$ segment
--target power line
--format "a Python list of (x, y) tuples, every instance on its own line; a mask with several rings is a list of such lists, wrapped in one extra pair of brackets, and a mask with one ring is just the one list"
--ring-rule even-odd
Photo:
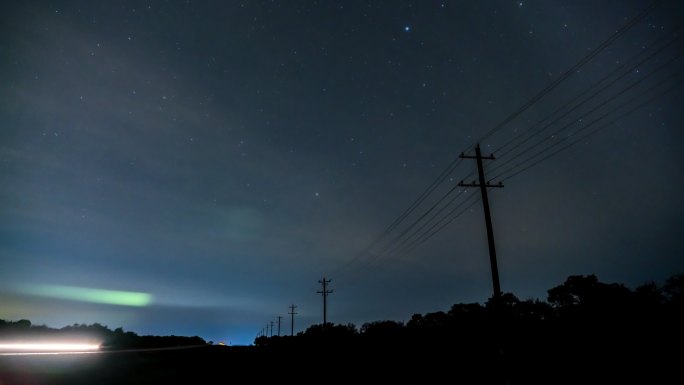
[[(592, 108), (588, 111), (581, 115), (580, 119), (583, 119), (624, 94), (641, 83), (645, 80), (659, 72), (678, 59), (683, 55), (681, 54), (676, 56), (636, 81), (628, 85), (612, 96)], [(575, 124), (578, 119), (576, 118), (565, 125), (526, 149), (522, 150), (511, 158), (493, 168), (490, 173), (507, 165), (513, 160), (518, 158), (523, 155), (531, 149), (553, 138), (565, 129)], [(651, 59), (666, 47), (663, 47), (629, 69), (608, 85), (597, 92), (590, 99), (617, 81), (632, 73), (636, 69), (647, 61)], [(535, 136), (549, 128), (552, 124), (557, 122), (568, 114), (567, 113), (545, 126), (543, 128), (519, 143), (516, 146), (500, 155), (499, 157), (503, 158), (514, 149), (527, 142)], [(574, 108), (567, 112), (573, 112)], [(670, 44), (676, 40), (675, 38)]]
[[(598, 105), (581, 117), (582, 120), (587, 117), (612, 101), (623, 95), (628, 91), (634, 88), (645, 80), (662, 70), (684, 55), (680, 54), (673, 58), (650, 73), (629, 85), (623, 89), (606, 101)], [(584, 130), (593, 124), (605, 118), (609, 115), (615, 112), (624, 106), (641, 97), (652, 90), (671, 80), (679, 74), (680, 70), (668, 76), (657, 83), (653, 86), (631, 98), (626, 102), (624, 102), (598, 118), (574, 132), (575, 134)], [(508, 165), (514, 160), (525, 154), (533, 149), (554, 138), (558, 134), (576, 123), (577, 122), (573, 121), (557, 130), (552, 135), (541, 140), (524, 151), (505, 162), (504, 165)], [(493, 178), (498, 178), (502, 175), (517, 167), (551, 148), (556, 146), (571, 136), (566, 136), (559, 139), (555, 143), (510, 167), (505, 171), (499, 173)], [(500, 166), (489, 171), (491, 172), (501, 168)]]
[[(522, 132), (502, 145), (493, 152), (502, 158), (551, 126), (565, 117), (570, 113), (591, 100), (599, 94), (604, 91), (654, 57), (679, 40), (681, 35), (675, 35), (675, 37), (666, 44), (637, 63), (594, 93), (580, 102), (560, 116), (535, 131), (534, 127), (547, 121), (567, 107), (571, 105), (596, 88), (642, 56), (649, 51), (643, 51), (633, 56), (608, 73), (603, 77), (592, 85), (559, 107), (551, 113), (526, 130)], [(654, 42), (649, 46), (649, 50), (656, 47), (667, 38), (661, 37)], [(501, 151), (516, 141), (525, 136), (529, 137), (520, 141), (514, 146), (501, 154)], [(680, 24), (673, 30), (677, 30), (684, 24)]]
[[(448, 202), (444, 206), (443, 208), (433, 214), (430, 218), (425, 221), (418, 227), (408, 236), (399, 242), (394, 245), (387, 253), (391, 254), (398, 249), (414, 238), (418, 234), (438, 216), (442, 213), (454, 202), (463, 195), (467, 191), (464, 189), (460, 189), (458, 193)], [(467, 177), (461, 179), (467, 178), (470, 176), (465, 176)]]
[[(417, 239), (406, 247), (404, 250), (400, 250), (397, 254), (403, 254), (408, 253), (413, 251), (419, 247), (454, 221), (466, 212), (473, 206), (478, 202), (479, 202), (481, 198), (474, 194), (467, 198), (472, 201), (467, 206), (457, 213), (450, 218), (449, 216), (445, 216), (443, 219), (449, 218), (446, 222), (441, 222), (442, 224), (438, 227), (439, 222), (429, 229)], [(463, 204), (467, 203), (467, 200), (463, 203)], [(474, 197), (476, 199), (469, 199)]]
[[(408, 237), (400, 241), (401, 238), (435, 208), (450, 194), (455, 190), (455, 186), (427, 211), (415, 221), (405, 230), (395, 238), (395, 244), (389, 246), (381, 253), (375, 257), (376, 260), (384, 256), (393, 254), (396, 250), (401, 248), (407, 241), (416, 235), (416, 231)], [(665, 68), (681, 56), (681, 54), (662, 65), (655, 70), (624, 88), (614, 96), (600, 103), (582, 116), (583, 118), (605, 106), (610, 102), (621, 96), (651, 76)], [(530, 147), (530, 149), (554, 137), (554, 135), (573, 124), (574, 121), (563, 127), (548, 138), (543, 139), (536, 144)], [(422, 229), (455, 199), (452, 199), (444, 208), (436, 213), (431, 218), (418, 228), (418, 232)], [(512, 167), (514, 168), (529, 160), (529, 158)], [(605, 118), (608, 114), (605, 114), (597, 120)], [(490, 172), (500, 168), (500, 166), (493, 168)], [(497, 174), (494, 179), (499, 177), (503, 174)], [(509, 164), (510, 160), (503, 164), (505, 165)], [(431, 229), (438, 225), (434, 224)], [(515, 160), (520, 154), (514, 157)], [(461, 195), (462, 191), (456, 197)], [(533, 157), (538, 156), (536, 153)], [(642, 95), (641, 93), (638, 97)], [(633, 98), (630, 102), (634, 100)]]
[[(413, 245), (418, 246), (426, 241), (431, 237), (440, 231), (455, 219), (455, 218), (450, 219), (449, 222), (444, 225), (439, 227), (435, 232), (428, 233), (433, 229), (446, 219), (454, 210), (450, 212), (431, 227), (427, 230), (429, 231), (421, 234), (420, 241), (416, 242), (412, 242), (408, 247), (403, 249), (395, 254), (402, 254), (406, 252), (409, 252), (415, 249), (415, 247), (412, 247)], [(637, 99), (646, 93), (640, 93), (637, 97), (630, 99), (629, 103)], [(657, 84), (660, 85), (669, 81), (671, 77), (669, 77)], [(498, 173), (493, 179), (499, 178), (503, 175)], [(436, 216), (432, 216), (426, 223), (429, 223)], [(472, 202), (467, 208), (470, 208), (476, 202)], [(671, 63), (668, 61), (663, 67)], [(462, 202), (460, 206), (467, 202)], [(390, 254), (394, 254), (393, 250)], [(655, 71), (656, 73), (660, 68)], [(458, 214), (460, 215), (462, 213), (462, 212)], [(424, 225), (421, 227), (424, 227), (425, 223)], [(645, 79), (640, 79), (643, 80)], [(440, 213), (435, 213), (438, 214)]]
[[(658, 6), (662, 3), (662, 0), (656, 0), (622, 26), (614, 33), (604, 41), (593, 51), (581, 59), (574, 65), (567, 70), (558, 78), (548, 85), (506, 118), (490, 130), (482, 137), (477, 142), (481, 142), (490, 137), (535, 104), (573, 74), (589, 62), (607, 47), (638, 23)], [(364, 251), (360, 253), (345, 264), (342, 269), (347, 269), (351, 265), (366, 257), (369, 251), (374, 247), (400, 224), (446, 179), (459, 163), (459, 157), (450, 163), (445, 169), (402, 214), (385, 229)], [(473, 146), (469, 146), (464, 152), (470, 149)], [(428, 214), (423, 214), (422, 218)], [(406, 231), (402, 234), (406, 235)]]
[(364, 257), (388, 235), (428, 197), (437, 187), (443, 183), (446, 179), (455, 169), (460, 163), (462, 159), (455, 158), (438, 176), (401, 215), (394, 220), (387, 228), (368, 245), (365, 249), (354, 257), (341, 267), (335, 270), (337, 272), (344, 272), (353, 264)]
[[(382, 259), (392, 256), (396, 257), (410, 252), (414, 250), (438, 232), (464, 213), (480, 200), (478, 199), (471, 199), (477, 196), (473, 194), (469, 196), (463, 201), (453, 208), (439, 220), (412, 241), (402, 247), (398, 247), (385, 253), (374, 261), (378, 262)], [(470, 201), (470, 204), (462, 210), (453, 215), (457, 210), (465, 205)], [(444, 225), (439, 228), (435, 231), (433, 231), (436, 227), (444, 222)], [(444, 213), (441, 210), (438, 214)]]
[(663, 2), (661, 0), (654, 1), (637, 15), (631, 19), (597, 47), (597, 48), (584, 57), (541, 91), (534, 96), (526, 103), (489, 131), (475, 143), (481, 143), (517, 117), (554, 89), (561, 83), (575, 73), (616, 40), (637, 24), (653, 10)]
[[(466, 203), (467, 200), (462, 202), (429, 228), (427, 231), (422, 233), (416, 241), (412, 242), (406, 247), (402, 248), (403, 245), (412, 238), (423, 228), (438, 216), (447, 207), (457, 198), (463, 193), (463, 189), (459, 194), (448, 203), (445, 207), (438, 211), (427, 221), (417, 229), (408, 237), (404, 239), (380, 257), (390, 255), (398, 255), (412, 251), (440, 231), (477, 202), (473, 202), (446, 223), (433, 232), (432, 230), (445, 220), (459, 207)], [(591, 110), (587, 115), (602, 107), (608, 102), (623, 94), (650, 76), (664, 68), (679, 57), (679, 56), (667, 62), (643, 78), (635, 82), (624, 89), (618, 94)], [(642, 92), (625, 103), (621, 104), (618, 108), (613, 110), (587, 125), (586, 128), (601, 120), (618, 109), (630, 103), (644, 95), (647, 92)], [(669, 81), (671, 76), (656, 84), (657, 87)], [(523, 163), (539, 155), (539, 152), (532, 157), (520, 163)], [(503, 174), (498, 174), (493, 179), (499, 178)], [(652, 87), (647, 90), (648, 92), (656, 87)], [(517, 164), (513, 169), (521, 164)]]
[[(425, 212), (420, 217), (414, 221), (391, 241), (385, 245), (383, 249), (376, 253), (375, 253), (365, 261), (365, 265), (371, 265), (379, 259), (388, 254), (391, 254), (391, 250), (395, 248), (398, 242), (399, 244), (403, 237), (410, 231), (446, 199), (449, 195), (453, 193), (458, 186), (456, 184)], [(447, 203), (445, 207), (452, 203), (460, 194), (460, 193)], [(357, 265), (357, 269), (363, 266), (361, 265)], [(342, 277), (344, 274), (340, 274)]]
[[(502, 176), (505, 180), (510, 179), (526, 171), (544, 161), (550, 158), (593, 135), (606, 128), (616, 123), (621, 119), (631, 114), (665, 95), (674, 91), (681, 90), (684, 84), (684, 80), (680, 80), (669, 87), (664, 91), (659, 93), (636, 106), (630, 109), (625, 113), (621, 115), (609, 122), (603, 125), (598, 127), (573, 141), (568, 144), (541, 158), (521, 169), (507, 176)], [(561, 143), (562, 142), (557, 142), (554, 146)], [(543, 151), (546, 151), (552, 147), (549, 147)], [(635, 100), (630, 100), (628, 104)], [(506, 171), (513, 171), (510, 169)]]

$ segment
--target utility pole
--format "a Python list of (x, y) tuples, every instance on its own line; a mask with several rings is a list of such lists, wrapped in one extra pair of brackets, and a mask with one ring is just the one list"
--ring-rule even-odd
[(491, 217), (487, 192), (487, 188), (499, 188), (503, 187), (503, 183), (491, 184), (485, 180), (483, 164), (482, 159), (493, 160), (496, 158), (492, 155), (484, 157), (482, 156), (479, 144), (475, 148), (476, 156), (460, 154), (460, 158), (465, 159), (476, 159), (477, 163), (479, 179), (479, 183), (464, 183), (462, 180), (457, 186), (466, 187), (479, 187), (481, 192), (485, 218), (488, 241), (490, 261), (494, 292), (494, 297), (499, 297), (501, 293), (495, 247)]
[(281, 319), (284, 317), (280, 316), (277, 316), (277, 335), (280, 336), (281, 326)]
[(295, 312), (295, 310), (297, 307), (297, 306), (293, 304), (289, 306), (290, 310), (290, 311), (287, 313), (291, 315), (291, 336), (294, 336), (294, 315), (299, 314)]
[(322, 289), (321, 291), (317, 291), (317, 293), (322, 294), (323, 298), (323, 329), (325, 329), (327, 324), (327, 297), (331, 292), (332, 294), (333, 290), (329, 290), (328, 291), (327, 286), (331, 281), (332, 280), (327, 280), (324, 276), (323, 279), (318, 281), (318, 282), (322, 284)]
[(272, 321), (270, 321), (270, 337), (274, 336), (273, 335), (273, 326), (274, 322)]

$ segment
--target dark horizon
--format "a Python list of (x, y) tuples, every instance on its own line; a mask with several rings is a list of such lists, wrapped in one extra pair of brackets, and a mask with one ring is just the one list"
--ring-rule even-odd
[[(587, 322), (585, 326), (610, 322), (643, 322), (648, 318), (650, 323), (664, 322), (664, 318), (671, 318), (670, 323), (683, 316), (684, 292), (684, 273), (673, 275), (663, 282), (647, 282), (633, 289), (616, 282), (603, 282), (594, 275), (566, 277), (565, 281), (547, 290), (547, 297), (543, 299), (520, 299), (513, 293), (501, 293), (492, 296), (484, 303), (455, 303), (448, 309), (438, 309), (424, 314), (413, 313), (408, 322), (392, 320), (368, 320), (362, 324), (322, 322), (306, 326), (296, 333), (292, 330), (287, 333), (285, 320), (281, 326), (281, 333), (267, 326), (258, 333), (250, 346), (279, 346), (291, 344), (323, 344), (328, 333), (328, 339), (363, 334), (376, 335), (382, 339), (397, 339), (404, 336), (403, 328), (421, 328), (432, 333), (459, 323), (481, 323), (481, 316), (501, 324), (507, 322), (496, 318), (512, 317), (518, 322), (531, 322), (552, 324), (556, 322)], [(96, 343), (104, 350), (141, 349), (161, 347), (209, 345), (242, 346), (247, 345), (234, 345), (229, 341), (213, 341), (203, 339), (199, 336), (153, 335), (140, 335), (133, 330), (127, 330), (121, 327), (115, 329), (99, 323), (90, 324), (76, 323), (60, 328), (34, 324), (29, 320), (0, 320), (0, 340), (31, 342), (72, 340)], [(639, 321), (623, 319), (627, 317), (635, 318)], [(508, 315), (497, 314), (503, 311)], [(293, 340), (286, 337), (298, 337)]]
[[(483, 209), (475, 187), (458, 187), (459, 182), (478, 184), (475, 161), (457, 159), (462, 151), (471, 156), (475, 145), (497, 159), (484, 161), (485, 180), (506, 185), (488, 192), (501, 289), (522, 298), (546, 298), (546, 290), (569, 276), (595, 274), (603, 282), (621, 282), (631, 288), (684, 272), (679, 244), (684, 234), (684, 206), (679, 196), (684, 179), (681, 25), (684, 3), (639, 1), (554, 3), (545, 1), (393, 2), (140, 2), (27, 1), (4, 4), (0, 17), (1, 64), (0, 139), (0, 319), (25, 319), (55, 327), (92, 322), (149, 335), (198, 335), (208, 340), (249, 344), (261, 327), (297, 304), (296, 332), (322, 321), (321, 279), (329, 279), (328, 321), (338, 324), (385, 320), (407, 321), (413, 314), (445, 310), (455, 303), (485, 302), (493, 293)], [(401, 215), (435, 181), (441, 181), (414, 211)]]
[(16, 346), (0, 345), (0, 380), (5, 384), (34, 383), (38, 384), (77, 383), (168, 383), (212, 378), (212, 382), (223, 381), (230, 372), (233, 380), (244, 379), (261, 383), (282, 380), (283, 373), (296, 373), (298, 383), (320, 383), (322, 377), (333, 383), (366, 382), (420, 384), (433, 384), (449, 379), (459, 382), (510, 384), (598, 382), (629, 382), (640, 377), (652, 382), (666, 381), (676, 376), (682, 354), (671, 347), (680, 345), (684, 336), (681, 327), (684, 316), (684, 274), (678, 274), (659, 285), (650, 283), (631, 290), (621, 284), (601, 282), (596, 276), (572, 276), (549, 290), (547, 301), (521, 300), (508, 292), (494, 296), (485, 303), (454, 304), (449, 310), (413, 315), (407, 323), (384, 320), (369, 322), (362, 325), (321, 323), (292, 336), (258, 336), (253, 346), (229, 346), (195, 337), (160, 336), (140, 336), (120, 329), (112, 330), (100, 325), (76, 325), (59, 330), (31, 326), (30, 321), (10, 322), (0, 321), (0, 341), (21, 335), (24, 342), (70, 340), (89, 338), (100, 345), (86, 345), (92, 355), (75, 353), (48, 355), (17, 353)]

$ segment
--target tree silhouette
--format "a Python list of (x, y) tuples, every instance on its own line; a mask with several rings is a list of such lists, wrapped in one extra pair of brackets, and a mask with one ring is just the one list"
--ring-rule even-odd
[(556, 308), (560, 314), (566, 317), (584, 317), (588, 316), (606, 318), (616, 318), (624, 315), (633, 304), (633, 293), (622, 284), (606, 284), (598, 281), (596, 275), (586, 276), (569, 276), (563, 284), (548, 290), (548, 302)]
[(663, 292), (665, 296), (667, 302), (671, 305), (675, 306), (680, 307), (684, 306), (684, 274), (680, 274), (671, 277), (666, 281), (663, 287)]

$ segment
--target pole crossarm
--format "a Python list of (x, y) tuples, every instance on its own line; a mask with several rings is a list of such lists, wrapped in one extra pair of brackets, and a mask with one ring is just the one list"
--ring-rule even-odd
[[(458, 184), (459, 187), (480, 187), (480, 184), (473, 181), (472, 183), (465, 183), (461, 180)], [(490, 182), (485, 183), (485, 187), (490, 188), (500, 188), (504, 187), (503, 183), (501, 182), (494, 184)]]

